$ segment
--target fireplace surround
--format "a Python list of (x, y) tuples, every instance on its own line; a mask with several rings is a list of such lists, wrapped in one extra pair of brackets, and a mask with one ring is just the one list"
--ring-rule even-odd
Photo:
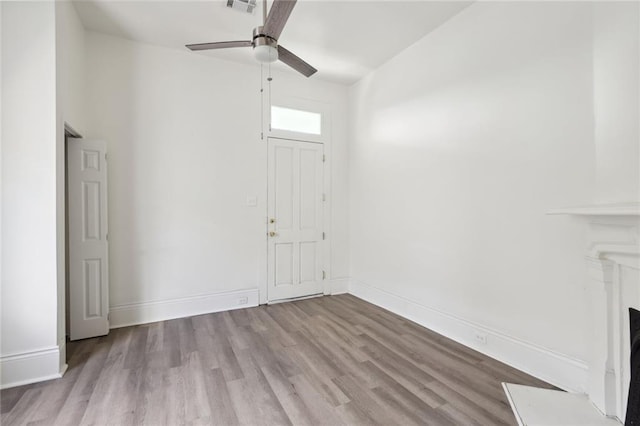
[[(637, 399), (629, 400), (633, 404), (627, 405), (628, 397), (640, 398), (637, 386), (631, 389), (633, 394), (629, 395), (631, 372), (629, 361), (633, 343), (630, 338), (629, 330), (638, 326), (637, 318), (631, 325), (629, 313), (640, 309), (640, 203), (625, 203), (627, 204), (602, 205), (552, 210), (549, 214), (571, 215), (580, 219), (586, 224), (588, 244), (585, 255), (588, 277), (587, 289), (589, 294), (590, 316), (592, 335), (590, 354), (588, 361), (588, 379), (585, 390), (591, 403), (604, 415), (624, 422), (626, 417), (636, 415), (635, 419), (629, 418), (634, 426), (640, 426), (637, 419), (638, 406)], [(634, 381), (638, 382), (637, 355), (635, 361)], [(635, 355), (640, 350), (636, 341), (633, 348)]]
[(574, 383), (578, 393), (572, 393), (503, 383), (504, 389), (519, 425), (583, 425), (614, 426), (623, 423), (627, 426), (639, 426), (640, 396), (640, 318), (638, 311), (640, 307), (640, 203), (613, 204), (551, 210), (548, 215), (568, 215), (581, 219), (586, 226), (588, 244), (586, 248), (585, 257), (587, 274), (586, 285), (589, 307), (589, 329), (592, 335), (587, 363), (587, 376), (582, 383)]
[(630, 365), (631, 369), (630, 376), (630, 384), (625, 421), (625, 426), (640, 426), (640, 311), (632, 308), (629, 309), (630, 327), (630, 338), (631, 346)]

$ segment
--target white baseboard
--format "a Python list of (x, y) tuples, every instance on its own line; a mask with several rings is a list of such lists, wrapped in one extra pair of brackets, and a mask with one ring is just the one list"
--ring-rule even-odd
[(198, 315), (229, 310), (259, 306), (259, 293), (258, 288), (202, 295), (177, 299), (119, 305), (110, 307), (110, 328), (117, 328)]
[(66, 368), (66, 364), (61, 365), (60, 358), (60, 347), (52, 347), (39, 350), (3, 356), (0, 357), (0, 389), (4, 389), (58, 378), (62, 377)]
[(336, 278), (329, 281), (330, 289), (329, 295), (333, 295), (344, 294), (349, 292), (349, 288), (350, 278)]
[[(366, 301), (381, 307), (430, 329), (451, 339), (560, 388), (572, 392), (585, 393), (587, 388), (587, 378), (588, 368), (585, 362), (556, 352), (452, 315), (437, 310), (352, 279), (349, 286), (349, 293)], [(476, 338), (478, 334), (486, 336), (486, 344), (480, 344)]]

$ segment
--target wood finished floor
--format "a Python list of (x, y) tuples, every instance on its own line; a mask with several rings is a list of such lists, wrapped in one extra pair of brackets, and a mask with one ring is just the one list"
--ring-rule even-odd
[(389, 312), (349, 295), (341, 295), (205, 315), (113, 330), (108, 336), (70, 343), (68, 348), (69, 370), (61, 379), (1, 391), (1, 425), (103, 425), (178, 425), (182, 424), (307, 425), (375, 424), (386, 425), (516, 425), (500, 383), (504, 381), (545, 387), (549, 385)]

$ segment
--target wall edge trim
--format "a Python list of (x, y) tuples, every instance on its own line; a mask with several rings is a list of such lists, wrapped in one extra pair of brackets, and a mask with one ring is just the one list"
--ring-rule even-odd
[(54, 346), (52, 347), (0, 356), (0, 389), (5, 389), (58, 378), (61, 378), (66, 370), (67, 365), (60, 366), (60, 347)]
[[(110, 307), (110, 329), (118, 328), (193, 316), (211, 313), (258, 306), (259, 302), (259, 289), (247, 289), (213, 293), (181, 298), (114, 305)], [(239, 303), (242, 298), (246, 298), (246, 303)]]

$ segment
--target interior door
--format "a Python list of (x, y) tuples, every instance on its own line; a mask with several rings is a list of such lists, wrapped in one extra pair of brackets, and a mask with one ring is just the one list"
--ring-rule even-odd
[(109, 293), (108, 274), (107, 181), (106, 145), (102, 141), (68, 138), (67, 149), (69, 227), (68, 232), (69, 256), (69, 267), (70, 339), (74, 340), (104, 335), (109, 332), (108, 311), (108, 299)]
[(268, 301), (274, 301), (318, 294), (323, 292), (323, 263), (322, 259), (323, 223), (323, 144), (315, 143), (269, 138), (268, 145)]

